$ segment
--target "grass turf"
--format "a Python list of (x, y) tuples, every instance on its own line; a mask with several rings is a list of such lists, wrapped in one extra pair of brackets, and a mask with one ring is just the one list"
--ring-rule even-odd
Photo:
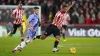
[[(60, 51), (55, 53), (54, 52), (53, 54), (52, 49), (54, 42), (55, 39), (51, 37), (46, 38), (48, 39), (42, 40), (36, 39), (36, 40), (26, 46), (21, 52), (19, 51), (18, 50), (16, 54), (15, 52), (15, 54), (11, 52), (17, 45), (21, 42), (19, 38), (17, 38), (11, 37), (13, 38), (9, 37), (7, 38), (0, 38), (0, 56), (100, 56), (100, 38), (73, 38), (75, 37), (71, 38), (67, 38), (67, 40), (65, 43), (62, 38), (59, 45)], [(70, 46), (71, 47), (75, 47), (76, 49), (76, 53), (74, 54), (70, 54), (69, 51)]]

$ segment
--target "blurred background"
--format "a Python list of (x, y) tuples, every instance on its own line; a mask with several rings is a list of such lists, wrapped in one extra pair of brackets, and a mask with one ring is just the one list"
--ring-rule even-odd
[[(71, 19), (68, 26), (68, 31), (66, 31), (66, 35), (69, 36), (97, 36), (95, 37), (100, 36), (100, 28), (99, 30), (100, 26), (99, 28), (100, 20), (100, 0), (76, 0), (76, 2), (74, 6), (68, 11), (69, 14)], [(65, 4), (68, 5), (70, 5), (73, 0), (0, 0), (0, 4), (1, 6), (4, 5), (16, 5), (20, 2), (22, 2), (23, 5), (28, 6), (37, 6), (37, 5), (41, 6), (41, 23), (42, 31), (44, 31), (47, 26), (51, 23), (54, 17), (54, 16), (59, 9), (60, 11), (61, 6)], [(8, 27), (7, 29), (8, 29), (13, 26), (11, 26), (11, 25), (13, 20), (10, 16), (12, 12), (12, 9), (0, 9), (0, 25), (2, 26), (6, 26)], [(26, 9), (25, 11), (27, 18), (30, 13), (31, 15), (31, 13), (30, 9)], [(9, 24), (10, 26), (11, 27), (9, 27)], [(80, 33), (82, 34), (79, 34)]]

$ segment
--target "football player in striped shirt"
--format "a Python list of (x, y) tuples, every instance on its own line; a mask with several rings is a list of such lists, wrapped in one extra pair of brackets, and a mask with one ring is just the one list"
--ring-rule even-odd
[(64, 16), (64, 19), (61, 31), (64, 41), (66, 41), (65, 36), (65, 31), (67, 30), (67, 26), (69, 22), (67, 21), (70, 21), (70, 17), (68, 13), (67, 12)]
[(23, 20), (22, 17), (24, 13), (22, 9), (22, 4), (20, 3), (19, 2), (18, 6), (19, 7), (14, 10), (13, 11), (11, 15), (12, 18), (14, 19), (13, 24), (13, 29), (6, 35), (8, 36), (16, 33), (17, 29), (18, 28), (19, 28), (21, 36), (21, 41), (25, 40), (24, 39), (23, 30), (22, 24)]
[(57, 48), (57, 47), (59, 43), (60, 39), (60, 31), (62, 27), (62, 25), (64, 21), (64, 16), (68, 11), (75, 3), (75, 1), (73, 1), (71, 5), (67, 7), (66, 5), (63, 5), (61, 10), (57, 12), (52, 23), (49, 25), (43, 35), (42, 35), (35, 37), (43, 40), (46, 39), (49, 35), (53, 34), (56, 39), (54, 43), (54, 47), (52, 51), (52, 52), (56, 52), (60, 50)]
[(13, 24), (13, 29), (6, 35), (8, 36), (16, 33), (17, 29), (18, 28), (19, 28), (21, 36), (21, 40), (23, 41), (24, 40), (23, 36), (24, 38), (23, 33), (23, 29), (22, 24), (23, 20), (22, 17), (24, 13), (22, 9), (22, 4), (20, 3), (19, 2), (18, 6), (19, 7), (14, 10), (13, 11), (11, 15), (12, 18), (14, 19)]

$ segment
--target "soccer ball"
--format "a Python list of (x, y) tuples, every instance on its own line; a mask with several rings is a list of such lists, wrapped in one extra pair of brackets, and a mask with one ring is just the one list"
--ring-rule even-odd
[(76, 53), (76, 49), (73, 47), (72, 46), (69, 50), (69, 51), (71, 54), (75, 54)]

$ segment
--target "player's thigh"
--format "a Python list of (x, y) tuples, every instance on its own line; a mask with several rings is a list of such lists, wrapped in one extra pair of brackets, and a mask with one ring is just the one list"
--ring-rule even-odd
[(60, 41), (60, 31), (55, 25), (53, 32), (53, 34), (56, 39), (56, 41)]
[(46, 37), (52, 34), (53, 30), (52, 27), (54, 26), (50, 25), (49, 25), (44, 33), (44, 34)]
[(35, 27), (33, 31), (29, 29), (27, 31), (28, 37), (26, 38), (33, 38), (33, 40), (35, 36), (38, 29), (37, 27), (39, 26)]
[(33, 40), (35, 38), (36, 32), (37, 31), (33, 31), (31, 36), (30, 36)]
[(23, 26), (20, 24), (18, 24), (18, 29), (21, 31), (19, 32), (23, 32)]
[(53, 26), (53, 33), (54, 37), (59, 36), (60, 36), (60, 31), (57, 27), (56, 25), (54, 28)]
[(27, 31), (27, 38), (29, 38), (33, 36), (33, 32), (29, 29)]
[(18, 28), (17, 24), (13, 24), (13, 30), (17, 29)]
[(32, 38), (34, 38), (34, 36), (35, 36), (38, 29), (38, 25), (37, 25), (32, 32)]
[(12, 33), (15, 34), (18, 27), (17, 24), (13, 24), (13, 28)]
[(60, 41), (60, 35), (56, 35), (56, 37), (55, 35), (56, 41)]

